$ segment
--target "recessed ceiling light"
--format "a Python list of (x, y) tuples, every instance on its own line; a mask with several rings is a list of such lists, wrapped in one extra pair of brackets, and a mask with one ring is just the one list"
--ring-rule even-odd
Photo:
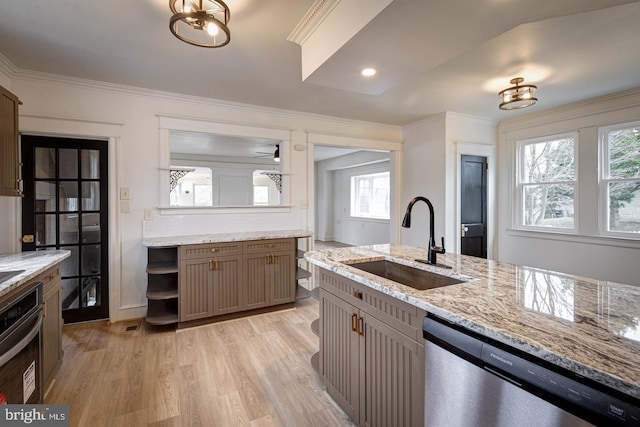
[(366, 77), (369, 77), (375, 75), (377, 71), (373, 68), (364, 68), (363, 70), (362, 68), (361, 74)]

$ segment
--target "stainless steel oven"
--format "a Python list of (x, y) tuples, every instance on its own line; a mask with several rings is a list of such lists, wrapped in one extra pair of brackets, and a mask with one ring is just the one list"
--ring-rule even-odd
[(42, 399), (41, 378), (41, 351), (42, 341), (41, 332), (43, 315), (42, 298), (42, 285), (41, 283), (26, 290), (4, 306), (0, 307), (0, 402), (11, 404), (40, 404)]

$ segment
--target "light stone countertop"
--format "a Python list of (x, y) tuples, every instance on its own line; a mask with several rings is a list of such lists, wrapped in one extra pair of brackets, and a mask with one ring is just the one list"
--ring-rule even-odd
[(22, 285), (28, 283), (35, 277), (71, 255), (70, 251), (64, 250), (45, 250), (43, 251), (32, 251), (9, 255), (0, 255), (0, 272), (24, 270), (24, 271), (4, 281), (0, 282), (0, 298)]
[[(562, 273), (454, 254), (438, 255), (438, 262), (452, 266), (450, 270), (414, 262), (418, 258), (427, 259), (427, 249), (386, 244), (313, 251), (305, 253), (305, 259), (314, 264), (406, 302), (460, 325), (634, 397), (640, 399), (640, 287), (590, 279)], [(422, 291), (383, 278), (349, 266), (349, 264), (384, 259), (450, 276), (474, 279), (469, 282)]]
[(142, 242), (144, 246), (151, 247), (162, 247), (212, 243), (258, 240), (273, 239), (311, 237), (313, 233), (306, 230), (278, 230), (276, 231), (260, 231), (238, 232), (223, 233), (196, 235), (158, 237), (144, 238)]

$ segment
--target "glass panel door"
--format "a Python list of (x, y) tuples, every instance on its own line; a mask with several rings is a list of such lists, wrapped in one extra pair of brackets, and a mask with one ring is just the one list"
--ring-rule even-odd
[(100, 141), (34, 136), (22, 136), (23, 177), (25, 182), (25, 196), (23, 200), (23, 235), (34, 235), (33, 242), (23, 243), (23, 251), (60, 249), (69, 250), (72, 255), (62, 262), (63, 319), (67, 323), (108, 318), (108, 244), (107, 179), (108, 145), (106, 141)]

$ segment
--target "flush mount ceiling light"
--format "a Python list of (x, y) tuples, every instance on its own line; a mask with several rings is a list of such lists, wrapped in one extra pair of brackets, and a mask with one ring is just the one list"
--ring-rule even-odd
[(185, 42), (196, 46), (212, 48), (221, 47), (227, 45), (230, 40), (230, 32), (227, 25), (230, 19), (230, 12), (228, 7), (222, 0), (169, 0), (169, 7), (174, 14), (170, 20), (170, 29), (173, 35)]
[(365, 68), (361, 70), (361, 75), (367, 77), (373, 76), (377, 73), (376, 69), (372, 68)]
[(510, 79), (510, 83), (515, 85), (499, 92), (498, 95), (503, 101), (499, 106), (500, 109), (505, 110), (511, 110), (525, 108), (536, 104), (537, 98), (533, 96), (538, 86), (528, 84), (524, 85), (520, 84), (525, 80), (520, 77)]

